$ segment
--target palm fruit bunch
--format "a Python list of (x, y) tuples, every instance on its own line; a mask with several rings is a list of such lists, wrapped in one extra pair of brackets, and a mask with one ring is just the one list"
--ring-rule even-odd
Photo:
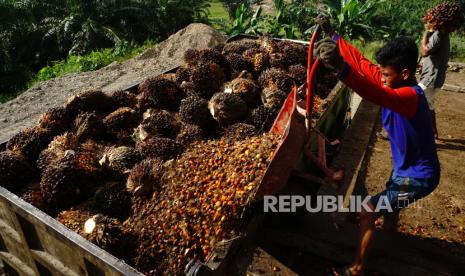
[(182, 91), (176, 82), (163, 77), (164, 76), (155, 76), (148, 79), (141, 83), (138, 89), (139, 93), (138, 97), (139, 105), (141, 109), (153, 108), (158, 108), (176, 111), (179, 107), (180, 102), (184, 95)]
[(298, 87), (305, 83), (307, 79), (307, 68), (304, 66), (300, 64), (296, 64), (289, 66), (288, 71), (289, 76), (291, 76), (295, 82)]
[[(180, 125), (179, 121), (176, 116), (167, 111), (163, 110), (148, 110), (143, 115), (144, 119), (143, 120), (136, 130), (136, 141), (140, 140), (144, 140), (148, 138), (153, 136), (169, 138), (175, 138), (179, 130)], [(184, 98), (181, 102), (181, 109)]]
[(270, 67), (270, 55), (267, 53), (262, 52), (258, 52), (250, 59), (249, 60), (253, 63), (254, 67), (254, 71), (257, 75), (258, 74), (263, 71)]
[(31, 162), (35, 162), (41, 151), (46, 148), (53, 138), (53, 134), (51, 130), (35, 126), (36, 127), (27, 128), (21, 131), (15, 135), (7, 142), (6, 147), (9, 150), (15, 153), (20, 154), (27, 158)]
[(278, 47), (281, 51), (285, 58), (288, 66), (296, 64), (301, 64), (305, 66), (307, 65), (308, 51), (308, 47), (297, 43), (293, 43), (285, 40), (278, 43)]
[(190, 49), (186, 50), (183, 56), (184, 62), (185, 64), (189, 65), (193, 65), (197, 63), (198, 63), (200, 55), (199, 50), (195, 49)]
[(181, 66), (176, 70), (175, 81), (180, 85), (184, 82), (188, 82), (190, 78), (190, 71), (188, 67), (186, 66)]
[(107, 251), (117, 257), (120, 258), (126, 259), (127, 251), (131, 246), (129, 245), (132, 239), (131, 237), (131, 233), (124, 229), (123, 228), (121, 223), (116, 219), (107, 217), (101, 214), (95, 214), (91, 211), (69, 210), (60, 213), (57, 218), (58, 221), (70, 229), (79, 234), (89, 241)]
[(202, 140), (204, 136), (204, 133), (201, 127), (197, 125), (195, 125), (183, 123), (181, 126), (180, 130), (176, 138), (176, 142), (177, 142), (184, 146), (188, 146), (189, 144), (193, 142)]
[(232, 54), (228, 54), (226, 57), (230, 64), (233, 70), (237, 72), (241, 72), (244, 70), (251, 72), (253, 71), (254, 67), (253, 63), (252, 63), (244, 57), (242, 55), (233, 53)]
[(268, 35), (264, 35), (258, 39), (259, 46), (262, 51), (267, 53), (270, 54), (277, 52), (278, 52), (278, 44)]
[(274, 68), (286, 69), (287, 63), (287, 61), (284, 55), (284, 54), (277, 52), (279, 53), (271, 53), (270, 56), (270, 66)]
[(159, 189), (160, 184), (160, 180), (163, 174), (163, 164), (162, 160), (155, 158), (147, 158), (142, 161), (134, 166), (131, 170), (128, 177), (126, 185), (126, 190), (131, 193), (137, 196), (146, 195), (150, 194), (153, 191)]
[(271, 128), (274, 121), (278, 113), (277, 109), (272, 109), (268, 108), (263, 105), (260, 105), (249, 112), (247, 120), (248, 123), (254, 126), (258, 129), (260, 133), (263, 132), (268, 132)]
[(141, 156), (134, 148), (125, 146), (118, 147), (111, 147), (106, 149), (102, 157), (99, 162), (101, 166), (105, 166), (122, 174), (129, 173), (133, 166), (141, 160)]
[(443, 2), (432, 8), (428, 10), (422, 19), (422, 21), (431, 26), (428, 26), (434, 30), (438, 30), (446, 32), (453, 32), (457, 30), (461, 25), (463, 21), (463, 18), (459, 3), (453, 2)]
[(74, 121), (72, 129), (76, 135), (79, 141), (84, 141), (88, 139), (92, 139), (99, 140), (105, 138), (106, 132), (105, 126), (102, 119), (100, 115), (99, 115), (94, 111), (90, 112), (86, 112), (78, 114)]
[(208, 107), (212, 116), (218, 123), (218, 124), (223, 126), (235, 123), (243, 119), (247, 114), (248, 109), (247, 104), (243, 101), (241, 97), (236, 94), (232, 93), (217, 93), (209, 100)]
[(34, 168), (28, 161), (25, 157), (18, 153), (7, 150), (7, 151), (0, 152), (0, 182), (3, 187), (14, 193), (18, 193), (21, 189), (32, 181), (37, 177), (37, 173)]
[(131, 193), (127, 191), (124, 183), (116, 182), (108, 182), (98, 189), (95, 194), (95, 207), (104, 214), (108, 216), (113, 217), (120, 219), (125, 219), (130, 216), (131, 212), (131, 208), (132, 202)]
[(38, 123), (39, 127), (50, 130), (54, 135), (60, 134), (68, 130), (70, 126), (71, 120), (72, 122), (72, 117), (70, 113), (66, 108), (62, 107), (54, 107), (56, 108), (51, 108), (40, 117)]
[(286, 93), (289, 93), (295, 84), (294, 80), (290, 77), (286, 71), (281, 69), (275, 68), (271, 68), (261, 73), (261, 74), (258, 80), (263, 89), (264, 88), (271, 86), (275, 86)]
[(102, 114), (107, 114), (114, 110), (114, 103), (111, 98), (100, 90), (91, 89), (81, 92), (76, 95), (69, 98), (65, 105), (65, 109), (72, 114), (76, 115), (81, 112), (96, 112)]
[(223, 84), (226, 79), (222, 69), (218, 64), (209, 62), (211, 63), (200, 63), (195, 66), (191, 68), (190, 81), (194, 86), (195, 90), (194, 90), (197, 95), (208, 100), (215, 93), (220, 91)]
[(32, 183), (24, 187), (19, 194), (22, 200), (23, 200), (47, 213), (51, 213), (51, 210), (49, 210), (47, 205), (46, 205), (41, 192), (39, 183), (35, 182)]
[(288, 95), (288, 94), (274, 85), (270, 85), (272, 86), (268, 86), (263, 89), (261, 94), (261, 98), (263, 105), (271, 110), (279, 110), (285, 101)]
[(243, 39), (236, 41), (234, 41), (230, 42), (223, 46), (223, 53), (227, 55), (228, 54), (238, 54), (242, 55), (246, 50), (253, 49), (259, 49), (260, 46), (255, 39)]
[(106, 131), (114, 137), (118, 139), (123, 139), (130, 136), (141, 121), (141, 116), (139, 112), (134, 110), (129, 107), (121, 107), (116, 110), (105, 117), (102, 121)]
[(209, 111), (208, 105), (208, 101), (200, 97), (196, 96), (191, 96), (182, 100), (179, 111), (179, 116), (182, 122), (189, 124), (197, 125), (203, 129), (206, 129), (213, 125), (213, 119)]
[(55, 163), (47, 168), (42, 173), (40, 184), (41, 193), (46, 203), (51, 206), (59, 210), (66, 209), (89, 198), (96, 189), (101, 180), (102, 172), (96, 156), (90, 153), (80, 152), (70, 152)]
[(112, 92), (110, 96), (111, 100), (114, 104), (115, 108), (130, 107), (132, 108), (136, 106), (137, 102), (137, 96), (129, 91), (117, 90), (113, 92)]
[(251, 201), (271, 159), (273, 153), (277, 145), (278, 138), (268, 134), (263, 136), (249, 138), (242, 141), (224, 140), (214, 140), (196, 143), (170, 166), (165, 167), (166, 171), (162, 179), (163, 187), (151, 200), (145, 201), (125, 223), (126, 227), (134, 229), (138, 239), (139, 246), (136, 250), (135, 268), (149, 274), (179, 275), (190, 259), (205, 261), (218, 242), (231, 239), (236, 236), (241, 226), (240, 216)]
[(255, 82), (256, 81), (246, 78), (242, 77), (242, 74), (230, 82), (225, 86), (225, 92), (236, 94), (239, 95), (250, 107), (256, 106), (259, 101), (260, 94), (259, 93), (259, 88)]
[(187, 81), (183, 81), (180, 85), (180, 87), (183, 92), (187, 97), (191, 96), (195, 96), (200, 97), (199, 95), (204, 95), (205, 93), (201, 91), (198, 91), (193, 82)]
[(64, 157), (66, 151), (71, 150), (76, 151), (79, 145), (78, 137), (72, 133), (67, 132), (61, 135), (55, 136), (46, 149), (41, 152), (36, 162), (38, 168), (42, 171), (46, 169), (46, 168), (54, 163)]
[(169, 138), (157, 137), (152, 137), (142, 141), (138, 141), (136, 144), (136, 149), (139, 153), (139, 154), (145, 158), (159, 158), (163, 160), (168, 160), (174, 158), (181, 153), (183, 149), (182, 145), (178, 143), (174, 140)]
[(221, 67), (224, 77), (225, 80), (229, 80), (231, 77), (232, 70), (231, 65), (228, 60), (222, 53), (215, 49), (211, 48), (207, 48), (200, 51), (199, 52), (199, 61), (203, 63), (214, 63)]

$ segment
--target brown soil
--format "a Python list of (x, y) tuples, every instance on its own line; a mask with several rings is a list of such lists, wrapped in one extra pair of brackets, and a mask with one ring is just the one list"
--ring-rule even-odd
[[(448, 241), (450, 246), (457, 244), (465, 245), (465, 158), (465, 93), (450, 92), (442, 90), (438, 95), (436, 106), (439, 136), (437, 143), (438, 153), (441, 165), (441, 178), (439, 186), (432, 194), (401, 212), (398, 230), (408, 235), (431, 239), (437, 241)], [(377, 138), (371, 149), (372, 153), (368, 165), (364, 186), (369, 195), (373, 195), (383, 190), (388, 179), (392, 165), (389, 142), (381, 139)], [(448, 72), (446, 84), (463, 85), (465, 81), (465, 69), (458, 72)]]

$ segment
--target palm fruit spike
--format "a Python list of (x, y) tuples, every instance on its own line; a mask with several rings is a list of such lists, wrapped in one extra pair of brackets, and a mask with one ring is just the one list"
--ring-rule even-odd
[(229, 54), (233, 53), (238, 54), (243, 54), (244, 51), (251, 49), (258, 49), (259, 45), (256, 40), (248, 39), (242, 39), (242, 40), (230, 42), (226, 44), (223, 48), (223, 53), (225, 54)]
[(15, 135), (7, 142), (6, 147), (9, 150), (18, 154), (21, 154), (27, 158), (31, 163), (35, 162), (39, 155), (42, 150), (46, 148), (53, 138), (53, 134), (51, 130), (46, 129), (39, 127), (34, 127), (30, 128), (26, 128)]
[(136, 95), (128, 91), (119, 90), (115, 90), (110, 96), (110, 97), (114, 103), (116, 108), (126, 107), (135, 108), (135, 107), (137, 103), (137, 99)]
[(223, 54), (216, 50), (211, 48), (209, 48), (200, 51), (199, 56), (200, 62), (205, 63), (214, 63), (218, 65), (219, 65), (223, 72), (225, 79), (225, 80), (229, 80), (231, 77), (232, 70), (229, 62)]
[(97, 191), (95, 195), (95, 205), (100, 211), (106, 215), (120, 219), (125, 219), (130, 215), (131, 211), (131, 194), (126, 190), (125, 185), (118, 182), (109, 182), (100, 187)]
[(274, 53), (278, 51), (278, 46), (276, 42), (268, 35), (263, 35), (259, 40), (260, 49), (265, 52), (270, 53), (268, 54)]
[(287, 72), (281, 69), (275, 68), (270, 68), (262, 73), (259, 78), (259, 82), (263, 89), (264, 88), (271, 86), (275, 86), (286, 93), (289, 93), (291, 90), (293, 85), (295, 85), (294, 81), (287, 73)]
[(212, 117), (209, 111), (208, 106), (208, 101), (202, 98), (194, 96), (185, 98), (181, 102), (179, 113), (180, 119), (184, 122), (188, 124), (192, 124), (197, 125), (204, 129), (208, 127), (208, 126), (212, 124)]
[(0, 185), (10, 191), (14, 193), (18, 193), (21, 189), (32, 181), (37, 177), (37, 173), (34, 169), (29, 163), (28, 160), (21, 155), (7, 150), (7, 151), (0, 152)]
[(260, 132), (268, 132), (270, 129), (276, 117), (276, 116), (272, 110), (265, 107), (265, 106), (261, 105), (256, 108), (250, 111), (250, 112), (247, 118), (247, 122), (248, 122), (256, 127), (259, 131)]
[(253, 63), (252, 63), (240, 54), (234, 54), (234, 53), (226, 56), (227, 59), (231, 65), (232, 69), (233, 69), (238, 72), (240, 72), (244, 70), (251, 72), (253, 71), (254, 67)]
[(150, 194), (154, 190), (158, 189), (160, 184), (159, 182), (162, 176), (163, 170), (163, 164), (161, 160), (156, 158), (148, 158), (135, 165), (130, 172), (126, 185), (126, 189), (130, 192), (137, 196), (146, 195)]
[(141, 118), (140, 114), (136, 111), (128, 107), (122, 107), (113, 112), (108, 115), (103, 119), (103, 123), (105, 126), (107, 131), (111, 133), (115, 134), (120, 131), (125, 129), (129, 129), (131, 130), (136, 127), (140, 122)]
[(71, 152), (64, 157), (58, 162), (49, 167), (42, 173), (42, 177), (40, 183), (40, 187), (42, 195), (46, 203), (58, 210), (63, 210), (83, 201), (92, 195), (100, 181), (101, 176), (101, 170), (96, 157), (91, 154), (85, 153), (75, 153)]
[(181, 145), (186, 146), (193, 142), (202, 140), (203, 138), (203, 132), (201, 128), (199, 126), (190, 124), (182, 124), (181, 127), (180, 131), (177, 136), (176, 138), (176, 142), (180, 143)]
[(128, 173), (136, 163), (140, 161), (141, 158), (139, 153), (135, 149), (131, 147), (122, 146), (120, 147), (113, 147), (106, 150), (103, 156), (99, 161), (100, 165), (104, 165), (109, 167), (123, 174)]
[(180, 85), (185, 81), (189, 81), (190, 77), (190, 71), (188, 67), (184, 67), (182, 66), (178, 68), (176, 72), (176, 82)]
[(306, 70), (307, 71), (306, 67), (300, 64), (294, 64), (296, 65), (292, 65), (288, 68), (289, 76), (291, 76), (294, 80), (297, 86), (299, 86), (305, 83), (306, 82), (307, 74)]
[(136, 148), (141, 156), (146, 157), (159, 158), (163, 160), (168, 160), (174, 158), (181, 153), (183, 149), (181, 145), (172, 139), (167, 138), (155, 137), (151, 137), (142, 142), (143, 141), (136, 143)]
[(126, 254), (125, 249), (128, 243), (131, 239), (127, 236), (128, 232), (124, 231), (121, 224), (117, 219), (109, 218), (101, 214), (95, 214), (89, 211), (69, 210), (59, 214), (57, 220), (61, 223), (79, 234), (89, 241), (119, 258), (123, 258)]
[(138, 98), (141, 109), (146, 109), (150, 107), (171, 110), (175, 111), (179, 108), (179, 104), (181, 100), (184, 96), (181, 89), (179, 87), (176, 82), (164, 78), (159, 76), (149, 78), (142, 83), (138, 88), (139, 92)]
[(49, 166), (57, 161), (64, 156), (67, 150), (76, 150), (79, 146), (79, 142), (77, 137), (73, 133), (67, 132), (62, 135), (56, 136), (48, 146), (48, 147), (41, 152), (36, 162), (37, 165), (40, 170), (43, 171)]
[[(136, 130), (136, 140), (144, 140), (148, 137), (156, 136), (158, 137), (175, 138), (179, 130), (179, 123), (176, 117), (167, 111), (164, 110), (154, 111), (151, 110), (144, 113), (144, 119)], [(181, 104), (182, 107), (182, 101)]]
[(208, 106), (211, 114), (214, 119), (221, 125), (227, 125), (232, 124), (239, 121), (245, 117), (248, 109), (246, 103), (242, 100), (240, 96), (230, 93), (218, 93), (213, 96), (209, 102)]
[(249, 106), (256, 106), (259, 101), (259, 88), (254, 81), (246, 78), (243, 78), (241, 75), (237, 78), (233, 79), (230, 83), (225, 85), (225, 92), (232, 93), (239, 95)]
[(449, 2), (443, 2), (432, 8), (427, 11), (425, 15), (422, 19), (425, 23), (429, 24), (433, 30), (440, 30), (448, 33), (453, 32), (458, 29), (463, 21), (463, 17), (461, 11), (459, 3)]
[(51, 108), (46, 112), (42, 114), (39, 120), (39, 126), (42, 128), (49, 129), (56, 135), (68, 130), (70, 126), (71, 121), (71, 114), (63, 107), (57, 107)]
[(98, 140), (103, 138), (106, 133), (105, 125), (103, 123), (102, 119), (94, 112), (86, 112), (78, 115), (75, 120), (73, 125), (73, 129), (80, 142), (89, 139), (93, 139)]
[(68, 99), (67, 103), (65, 104), (65, 108), (70, 112), (74, 114), (78, 114), (80, 112), (95, 112), (103, 114), (107, 114), (115, 109), (112, 99), (100, 90), (91, 89), (81, 92), (74, 96)]
[(213, 94), (220, 91), (225, 79), (224, 75), (221, 69), (218, 64), (212, 63), (201, 63), (191, 69), (190, 81), (194, 84), (195, 89), (199, 96), (206, 99), (210, 99)]
[(287, 93), (286, 93), (275, 86), (270, 86), (263, 89), (261, 95), (262, 102), (264, 106), (270, 109), (277, 109), (279, 110), (282, 106), (287, 97)]
[(249, 138), (253, 136), (257, 136), (258, 132), (257, 128), (252, 125), (244, 123), (237, 123), (227, 127), (224, 131), (223, 136), (227, 138), (227, 139), (231, 139), (235, 141), (238, 141), (243, 140)]

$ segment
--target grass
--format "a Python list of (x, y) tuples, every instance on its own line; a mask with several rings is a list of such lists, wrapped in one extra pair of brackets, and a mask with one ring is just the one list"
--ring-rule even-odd
[(208, 4), (210, 4), (209, 13), (210, 14), (209, 19), (212, 20), (229, 20), (229, 15), (226, 9), (221, 1), (217, 0), (213, 0)]
[(223, 29), (225, 25), (226, 26), (231, 24), (231, 20), (230, 18), (227, 10), (221, 1), (217, 0), (213, 0), (209, 2), (210, 6), (209, 10), (209, 15), (210, 25), (214, 28), (218, 30), (219, 30)]
[(451, 61), (460, 62), (465, 62), (465, 34), (460, 34), (454, 33), (450, 35), (451, 49), (451, 54), (450, 59)]

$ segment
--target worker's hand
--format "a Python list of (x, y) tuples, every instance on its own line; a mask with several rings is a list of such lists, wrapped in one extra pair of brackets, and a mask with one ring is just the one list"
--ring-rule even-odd
[(315, 22), (320, 26), (325, 33), (326, 35), (330, 36), (333, 34), (334, 30), (331, 25), (330, 20), (330, 16), (326, 14), (322, 13), (319, 13), (315, 19)]
[(338, 72), (342, 71), (344, 63), (342, 56), (340, 54), (339, 49), (337, 43), (330, 38), (326, 38), (319, 41), (315, 44), (314, 51), (314, 56), (323, 62), (325, 66)]

